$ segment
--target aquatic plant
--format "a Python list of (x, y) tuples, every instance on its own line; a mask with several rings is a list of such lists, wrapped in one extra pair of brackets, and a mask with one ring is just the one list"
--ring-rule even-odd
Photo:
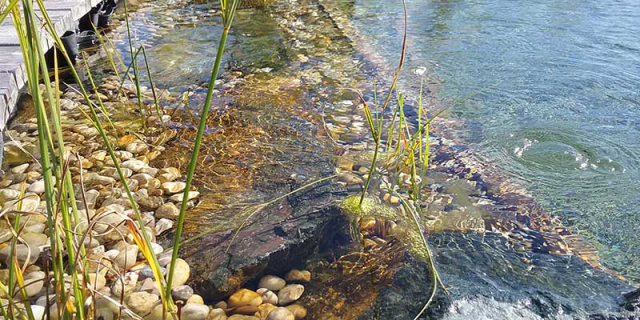
[[(403, 0), (404, 24), (404, 30), (399, 63), (383, 103), (379, 108), (377, 98), (377, 85), (374, 81), (374, 114), (364, 97), (360, 94), (360, 99), (372, 138), (375, 144), (369, 172), (359, 199), (358, 207), (356, 207), (353, 198), (347, 198), (342, 205), (343, 210), (347, 215), (362, 214), (370, 210), (374, 204), (373, 200), (367, 196), (370, 183), (372, 178), (378, 171), (378, 158), (380, 154), (384, 154), (383, 170), (397, 173), (397, 186), (408, 185), (409, 199), (405, 199), (395, 191), (391, 190), (400, 202), (405, 211), (410, 214), (408, 221), (414, 227), (408, 229), (404, 236), (405, 241), (412, 252), (418, 257), (428, 262), (432, 272), (431, 294), (423, 307), (415, 317), (416, 320), (425, 312), (435, 296), (438, 283), (446, 290), (441, 281), (427, 243), (420, 214), (415, 208), (419, 206), (423, 192), (422, 185), (426, 179), (429, 155), (429, 125), (432, 120), (445, 110), (440, 111), (430, 119), (422, 103), (423, 84), (421, 79), (418, 107), (418, 129), (412, 133), (407, 118), (404, 113), (405, 97), (397, 88), (397, 83), (403, 67), (406, 53), (407, 25), (407, 3)], [(390, 124), (385, 122), (385, 113), (390, 107), (395, 92), (396, 106), (392, 114)], [(408, 171), (410, 183), (403, 182), (400, 176)], [(384, 130), (386, 133), (386, 145), (382, 143)], [(351, 234), (360, 234), (351, 227)]]

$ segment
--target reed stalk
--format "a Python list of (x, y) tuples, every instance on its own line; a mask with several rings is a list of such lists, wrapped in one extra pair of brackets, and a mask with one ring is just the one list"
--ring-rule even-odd
[(220, 0), (223, 25), (223, 31), (219, 43), (216, 57), (209, 81), (208, 89), (205, 101), (201, 111), (198, 129), (188, 170), (186, 176), (186, 186), (184, 190), (176, 231), (174, 236), (172, 257), (168, 271), (167, 280), (166, 294), (170, 296), (172, 283), (174, 275), (176, 262), (178, 255), (183, 228), (185, 215), (189, 199), (188, 196), (191, 189), (193, 178), (198, 161), (199, 152), (211, 104), (216, 79), (217, 79), (227, 39), (239, 1), (240, 0)]

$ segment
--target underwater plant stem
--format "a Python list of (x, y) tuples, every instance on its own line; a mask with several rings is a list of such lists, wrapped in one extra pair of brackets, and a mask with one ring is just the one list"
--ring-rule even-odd
[(204, 133), (209, 112), (216, 79), (217, 79), (227, 38), (229, 32), (230, 26), (225, 25), (223, 32), (220, 39), (216, 58), (209, 82), (205, 103), (203, 106), (195, 142), (193, 146), (193, 151), (190, 163), (186, 177), (186, 184), (175, 233), (171, 263), (168, 271), (166, 291), (167, 296), (171, 296), (172, 283), (175, 270), (175, 266), (180, 246), (180, 241), (182, 234), (186, 209), (189, 198), (188, 196), (192, 185), (193, 178), (198, 161), (199, 151)]

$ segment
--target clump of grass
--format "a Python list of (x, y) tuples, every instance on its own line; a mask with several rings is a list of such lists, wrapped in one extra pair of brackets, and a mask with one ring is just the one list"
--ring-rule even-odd
[[(404, 111), (405, 105), (405, 96), (398, 91), (397, 86), (398, 79), (402, 71), (406, 52), (407, 28), (407, 3), (403, 0), (404, 20), (404, 32), (399, 63), (385, 99), (381, 106), (378, 106), (377, 95), (377, 86), (374, 81), (374, 112), (361, 94), (360, 99), (371, 135), (375, 145), (368, 176), (367, 177), (356, 208), (353, 196), (343, 202), (343, 210), (349, 214), (363, 214), (370, 210), (375, 203), (368, 195), (368, 189), (373, 176), (378, 172), (379, 158), (381, 154), (385, 155), (382, 167), (384, 171), (398, 174), (397, 181), (398, 187), (407, 184), (400, 178), (400, 174), (410, 174), (410, 183), (406, 187), (408, 194), (408, 199), (404, 199), (400, 194), (392, 190), (395, 196), (399, 198), (404, 211), (409, 214), (408, 221), (413, 227), (408, 229), (405, 235), (405, 239), (411, 251), (418, 257), (428, 261), (432, 272), (431, 294), (423, 307), (414, 319), (418, 319), (427, 309), (435, 296), (438, 283), (442, 284), (425, 237), (424, 224), (420, 216), (419, 208), (423, 193), (422, 186), (426, 179), (429, 155), (429, 124), (435, 117), (429, 119), (426, 111), (422, 103), (422, 79), (418, 107), (418, 127), (413, 134)], [(393, 97), (396, 105), (392, 113), (390, 121), (386, 122), (386, 114), (391, 108)], [(383, 132), (386, 132), (387, 143), (383, 143)]]

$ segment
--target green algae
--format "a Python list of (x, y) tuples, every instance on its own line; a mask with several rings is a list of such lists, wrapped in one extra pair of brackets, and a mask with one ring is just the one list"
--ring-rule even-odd
[(414, 223), (401, 215), (395, 208), (379, 203), (373, 198), (366, 196), (360, 206), (360, 195), (352, 195), (344, 199), (340, 205), (340, 208), (353, 224), (358, 222), (360, 218), (367, 217), (371, 217), (389, 220), (400, 220), (400, 224), (407, 227), (399, 227), (404, 230), (400, 232), (394, 232), (394, 236), (403, 242), (412, 254), (425, 261), (429, 261), (430, 257), (428, 250), (423, 242), (420, 231)]
[(407, 232), (400, 236), (401, 239), (405, 244), (411, 253), (420, 259), (424, 261), (429, 262), (431, 258), (428, 249), (423, 241), (421, 234), (417, 227), (413, 225), (413, 227), (408, 228)]
[(396, 219), (400, 217), (396, 209), (379, 203), (374, 199), (369, 197), (365, 197), (360, 206), (360, 195), (352, 195), (344, 199), (340, 206), (341, 210), (348, 216), (350, 220), (355, 220), (364, 217), (370, 217), (388, 219)]

